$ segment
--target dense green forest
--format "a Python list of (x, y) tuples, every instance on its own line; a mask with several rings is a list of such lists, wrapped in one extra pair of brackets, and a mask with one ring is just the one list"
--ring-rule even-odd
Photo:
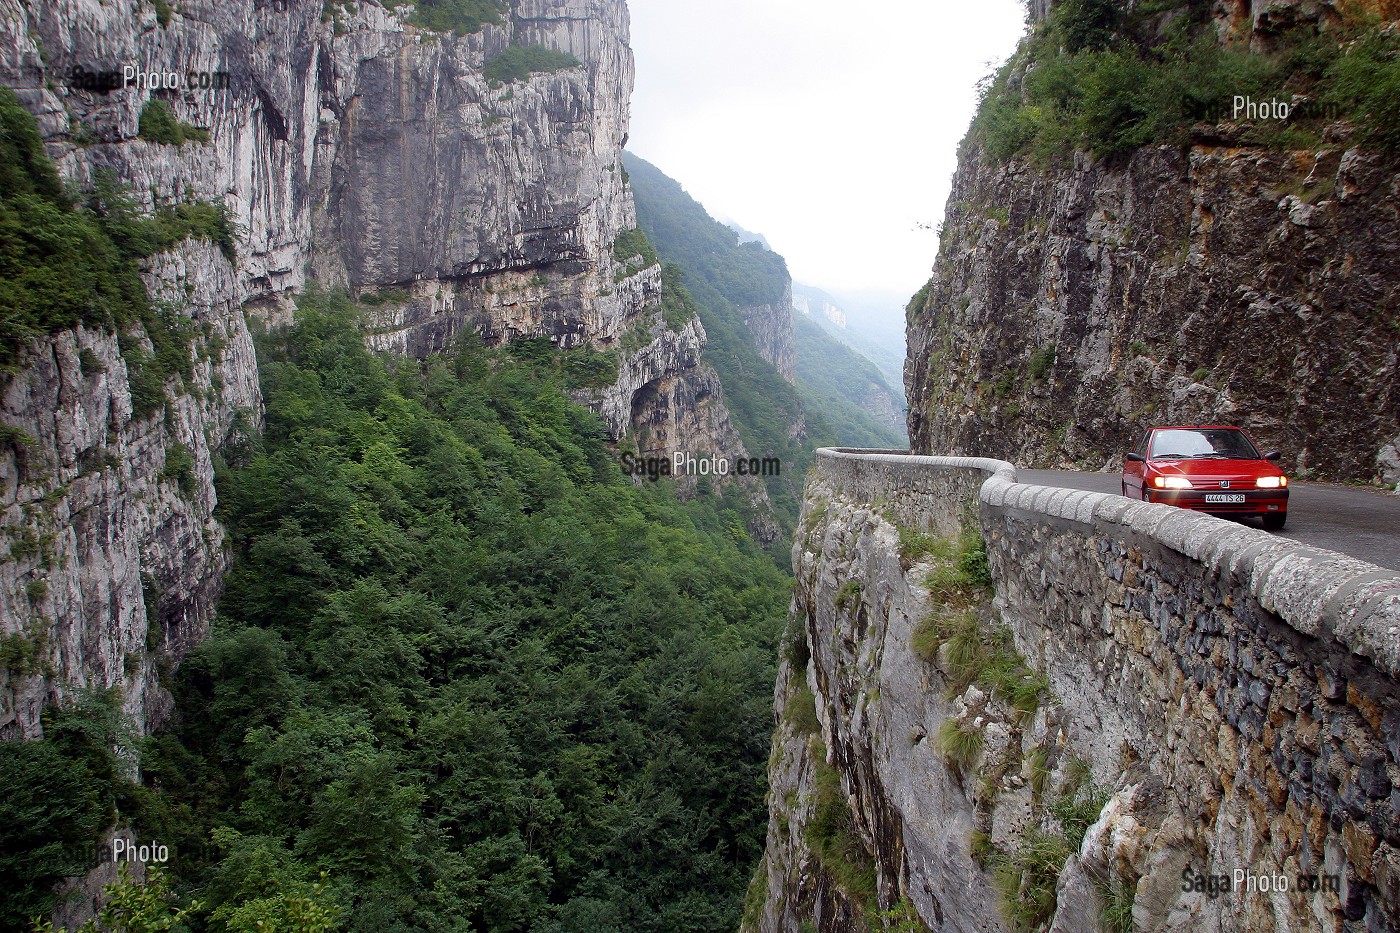
[(895, 399), (899, 394), (891, 391), (876, 365), (832, 336), (818, 324), (801, 314), (794, 314), (797, 385), (807, 409), (821, 412), (839, 443), (844, 446), (908, 448), (907, 435), (902, 431), (876, 421), (863, 407), (866, 396), (871, 390), (883, 390)]
[[(596, 416), (564, 400), (558, 361), (540, 360), (537, 346), (489, 353), (470, 340), (453, 354), (422, 362), (371, 356), (348, 300), (314, 292), (303, 297), (294, 327), (259, 340), (267, 432), (227, 451), (218, 475), (219, 509), (237, 553), (213, 634), (166, 681), (177, 699), (175, 728), (143, 743), (144, 788), (131, 785), (111, 751), (119, 730), (102, 696), (54, 714), (43, 742), (5, 743), (0, 765), (7, 786), (4, 834), (4, 882), (3, 907), (6, 925), (47, 907), (47, 885), (66, 872), (115, 814), (173, 848), (175, 889), (200, 899), (195, 928), (233, 931), (329, 909), (345, 930), (732, 931), (763, 843), (765, 778), (775, 647), (789, 597), (788, 580), (743, 533), (738, 502), (712, 496), (678, 505), (665, 483), (632, 487), (616, 467)], [(84, 789), (54, 796), (52, 786)]]

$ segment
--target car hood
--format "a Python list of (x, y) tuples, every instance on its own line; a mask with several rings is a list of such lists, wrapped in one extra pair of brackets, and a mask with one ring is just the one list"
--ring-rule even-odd
[(1284, 473), (1270, 461), (1262, 460), (1203, 459), (1188, 460), (1153, 460), (1150, 464), (1155, 471), (1164, 476), (1182, 476), (1194, 481), (1252, 480), (1264, 476), (1280, 476)]

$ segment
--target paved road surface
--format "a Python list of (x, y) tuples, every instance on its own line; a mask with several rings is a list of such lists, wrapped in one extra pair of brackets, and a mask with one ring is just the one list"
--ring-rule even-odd
[[(1366, 488), (1295, 482), (1290, 484), (1289, 516), (1285, 529), (1275, 533), (1280, 537), (1340, 552), (1394, 570), (1400, 570), (1400, 496)], [(1120, 474), (1017, 469), (1020, 482), (1119, 494), (1121, 490)], [(1260, 528), (1257, 519), (1239, 519), (1243, 523)]]

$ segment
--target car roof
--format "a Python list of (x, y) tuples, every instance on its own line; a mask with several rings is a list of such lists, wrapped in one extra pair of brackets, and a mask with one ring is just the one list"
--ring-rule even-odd
[(1232, 425), (1172, 425), (1158, 426), (1148, 429), (1152, 431), (1179, 430), (1221, 429), (1228, 430), (1243, 430), (1242, 428)]

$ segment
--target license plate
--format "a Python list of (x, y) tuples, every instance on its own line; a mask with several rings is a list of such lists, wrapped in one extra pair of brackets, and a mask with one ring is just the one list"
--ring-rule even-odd
[(1230, 493), (1228, 494), (1205, 494), (1205, 502), (1208, 504), (1244, 504), (1246, 500), (1244, 493)]

